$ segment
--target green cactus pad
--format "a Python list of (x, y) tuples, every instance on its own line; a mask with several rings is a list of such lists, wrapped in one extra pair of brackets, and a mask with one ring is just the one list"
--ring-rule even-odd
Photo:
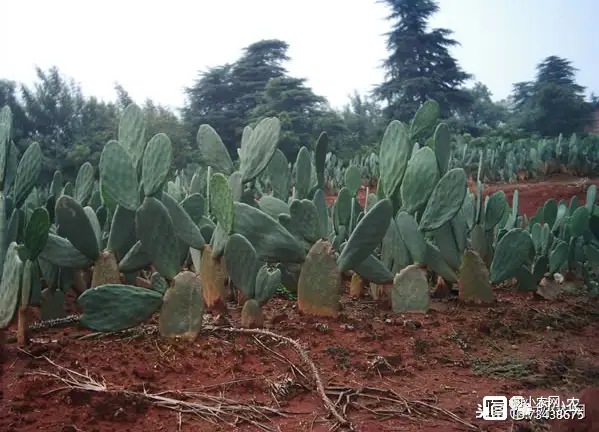
[(130, 250), (137, 240), (135, 230), (135, 212), (127, 209), (119, 205), (117, 205), (112, 221), (108, 239), (107, 249), (115, 252), (117, 259), (122, 259)]
[(45, 247), (47, 242), (50, 226), (50, 220), (49, 215), (46, 209), (41, 207), (34, 210), (27, 223), (24, 234), (24, 244), (27, 254), (29, 260), (35, 261)]
[(436, 101), (428, 100), (418, 109), (410, 125), (410, 140), (418, 140), (427, 135), (431, 134), (437, 124), (440, 114), (440, 106)]
[(95, 261), (100, 251), (96, 235), (89, 219), (80, 204), (74, 198), (64, 195), (57, 200), (55, 211), (56, 222), (62, 235), (71, 242), (72, 245), (91, 260)]
[(240, 172), (236, 171), (229, 176), (227, 180), (228, 182), (229, 188), (231, 191), (233, 201), (240, 201), (242, 197), (244, 189), (242, 181), (242, 176)]
[(393, 120), (388, 126), (382, 139), (379, 156), (380, 166), (380, 177), (382, 185), (379, 183), (386, 197), (394, 197), (396, 194), (404, 177), (408, 162), (412, 154), (413, 146), (409, 139), (408, 132), (405, 125), (397, 120)]
[(99, 168), (101, 185), (100, 189), (102, 196), (103, 203), (110, 209), (110, 203), (114, 202), (129, 210), (134, 211), (138, 208), (140, 201), (138, 177), (135, 169), (134, 160), (130, 154), (117, 141), (110, 141), (104, 148), (101, 154)]
[(224, 254), (225, 265), (228, 271), (229, 277), (235, 286), (242, 291), (247, 298), (254, 298), (255, 294), (256, 277), (261, 264), (258, 259), (255, 249), (245, 237), (239, 234), (232, 234), (227, 241)]
[(449, 127), (444, 123), (440, 123), (436, 128), (433, 139), (434, 145), (434, 150), (436, 157), (440, 176), (443, 176), (447, 172), (451, 153), (451, 139)]
[(2, 179), (2, 187), (4, 187), (4, 182), (6, 170), (8, 152), (9, 152), (10, 141), (12, 134), (12, 113), (10, 108), (8, 105), (4, 105), (0, 110), (0, 179)]
[(316, 170), (318, 189), (324, 189), (325, 177), (325, 173), (326, 155), (328, 151), (329, 138), (326, 132), (322, 132), (317, 140), (315, 148), (314, 158), (315, 172)]
[(399, 233), (402, 238), (404, 243), (409, 251), (410, 255), (415, 263), (420, 265), (424, 263), (426, 251), (425, 237), (418, 227), (418, 225), (414, 217), (403, 211), (402, 211), (397, 214), (395, 220)]
[(119, 270), (124, 273), (132, 272), (136, 272), (147, 267), (152, 264), (152, 259), (147, 253), (143, 251), (141, 242), (137, 241), (130, 249), (125, 255), (119, 263)]
[(19, 302), (19, 296), (22, 274), (23, 263), (19, 257), (17, 243), (13, 242), (8, 246), (0, 286), (0, 329), (6, 329), (12, 320)]
[(591, 215), (586, 207), (578, 207), (572, 215), (570, 219), (571, 229), (572, 229), (571, 233), (573, 237), (577, 237), (583, 235), (589, 228), (590, 217)]
[(493, 249), (493, 231), (485, 231), (484, 225), (476, 224), (471, 233), (471, 246), (473, 250), (477, 252), (477, 253), (486, 264), (486, 265), (490, 267), (493, 259), (494, 250)]
[(490, 270), (492, 283), (499, 283), (514, 277), (519, 268), (530, 261), (530, 257), (534, 254), (534, 245), (531, 236), (525, 231), (519, 228), (513, 228), (506, 233), (498, 242), (495, 250), (494, 257)]
[(158, 133), (149, 141), (143, 155), (142, 166), (142, 180), (145, 196), (154, 196), (160, 191), (167, 178), (172, 163), (173, 155), (173, 151), (171, 142), (167, 135), (163, 133)]
[(435, 187), (431, 195), (425, 210), (422, 215), (419, 226), (422, 231), (432, 231), (437, 229), (454, 218), (463, 205), (467, 190), (467, 176), (463, 169), (459, 168), (454, 168), (446, 173), (439, 181)]
[(567, 261), (569, 252), (569, 244), (563, 241), (559, 240), (555, 248), (549, 256), (549, 272), (552, 273), (559, 271), (563, 264)]
[[(464, 249), (459, 249), (453, 229), (452, 223), (448, 223), (431, 233), (435, 243), (438, 247), (444, 259), (452, 268), (457, 269), (461, 266), (461, 258)], [(466, 239), (466, 235), (464, 232), (463, 236), (464, 244)], [(423, 248), (424, 252), (426, 249), (424, 246)], [(406, 243), (409, 244), (409, 243), (406, 239)]]
[(352, 269), (370, 255), (376, 246), (380, 244), (388, 229), (390, 223), (393, 217), (393, 210), (391, 202), (388, 198), (378, 202), (364, 217), (358, 224), (352, 233), (345, 248), (339, 257), (338, 262), (339, 270), (342, 272)]
[(298, 305), (300, 313), (307, 315), (330, 317), (338, 317), (340, 307), (339, 303), (340, 299), (341, 274), (338, 269), (335, 260), (335, 254), (332, 244), (325, 240), (319, 240), (311, 248), (302, 267), (298, 283)]
[(92, 166), (89, 162), (85, 162), (80, 168), (75, 182), (74, 193), (74, 198), (83, 206), (87, 205), (87, 203), (90, 198), (91, 197), (94, 185), (94, 170)]
[(319, 230), (321, 237), (327, 237), (329, 233), (329, 209), (326, 203), (326, 199), (324, 191), (321, 189), (317, 189), (313, 197), (312, 201), (317, 211), (318, 218)]
[(102, 228), (99, 220), (95, 211), (89, 206), (83, 208), (84, 212), (89, 221), (95, 236), (99, 249), (102, 249), (103, 237)]
[(39, 257), (59, 267), (74, 268), (87, 268), (92, 265), (93, 261), (83, 254), (68, 240), (51, 233), (48, 236), (47, 242)]
[(188, 271), (184, 271), (176, 276), (173, 282), (173, 286), (166, 291), (160, 313), (159, 322), (159, 331), (161, 336), (170, 338), (175, 337), (180, 337), (191, 342), (198, 337), (202, 328), (204, 307), (202, 284), (199, 277), (193, 273)]
[(304, 146), (300, 148), (297, 156), (295, 166), (295, 179), (294, 183), (295, 189), (295, 199), (304, 199), (308, 197), (309, 192), (311, 185), (311, 179), (312, 165), (309, 150)]
[(462, 258), (462, 264), (460, 269), (459, 292), (460, 301), (480, 303), (491, 303), (495, 299), (490, 281), (490, 275), (485, 263), (482, 259), (476, 252), (470, 250), (465, 252)]
[(396, 276), (391, 293), (392, 308), (395, 313), (416, 312), (428, 312), (430, 304), (429, 289), (426, 273), (426, 271), (415, 265), (411, 265), (401, 270)]
[(438, 247), (427, 241), (426, 244), (426, 249), (425, 260), (427, 268), (433, 271), (442, 277), (446, 281), (450, 283), (454, 283), (458, 281), (458, 276), (456, 272), (445, 260)]
[(274, 218), (278, 218), (278, 214), (283, 214), (290, 215), (290, 211), (289, 204), (273, 196), (267, 195), (263, 195), (258, 202), (260, 210)]
[(78, 297), (77, 302), (82, 308), (83, 314), (80, 320), (81, 325), (93, 331), (106, 332), (115, 332), (134, 327), (143, 323), (154, 313), (158, 311), (162, 303), (162, 295), (155, 291), (135, 286), (116, 284), (110, 284), (88, 289)]
[(185, 211), (191, 218), (196, 225), (201, 226), (201, 222), (203, 221), (205, 210), (205, 200), (203, 196), (199, 193), (193, 193), (184, 199), (180, 204)]
[(57, 171), (54, 172), (53, 179), (50, 186), (50, 193), (57, 199), (59, 198), (62, 192), (63, 186), (63, 178), (61, 172), (57, 170)]
[(288, 161), (284, 154), (280, 149), (277, 149), (267, 167), (266, 171), (273, 192), (273, 196), (286, 202), (289, 197), (290, 189), (290, 174), (288, 165)]
[(25, 151), (18, 165), (14, 182), (14, 199), (15, 207), (17, 208), (21, 207), (31, 192), (31, 191), (37, 182), (42, 169), (43, 155), (40, 146), (37, 142), (33, 142)]
[(256, 250), (259, 260), (265, 262), (300, 262), (305, 258), (305, 253), (301, 245), (295, 237), (276, 220), (260, 210), (248, 205), (244, 203), (234, 202), (235, 220), (235, 232), (240, 234), (247, 238)]
[(361, 278), (377, 284), (388, 284), (393, 283), (394, 276), (388, 269), (383, 262), (371, 254), (353, 269)]
[(499, 224), (508, 208), (507, 199), (503, 191), (498, 191), (490, 196), (485, 206), (484, 219), (484, 226), (487, 231), (491, 230)]
[(359, 190), (361, 186), (361, 171), (357, 166), (352, 164), (345, 171), (345, 185), (349, 190), (353, 197), (355, 196)]
[(592, 184), (587, 191), (585, 205), (591, 214), (593, 211), (594, 207), (597, 200), (597, 186), (593, 184)]
[(134, 168), (136, 169), (143, 155), (146, 144), (146, 139), (147, 121), (141, 108), (135, 104), (129, 104), (122, 113), (119, 123), (118, 134), (118, 139), (119, 143), (131, 156)]
[(150, 278), (151, 284), (151, 289), (161, 294), (165, 293), (169, 287), (167, 281), (157, 272), (153, 272)]
[(198, 226), (194, 222), (189, 215), (175, 199), (167, 193), (162, 193), (161, 200), (167, 209), (171, 217), (176, 235), (180, 242), (196, 249), (202, 249), (206, 243)]
[(521, 292), (536, 292), (538, 287), (538, 282), (528, 266), (524, 265), (516, 272), (515, 276), (517, 279), (516, 291)]
[(316, 207), (312, 201), (305, 199), (303, 200), (293, 200), (289, 206), (291, 218), (291, 221), (289, 229), (290, 232), (300, 239), (312, 244), (325, 235), (320, 230), (320, 221), (318, 211)]
[(205, 123), (199, 127), (196, 139), (202, 163), (206, 166), (210, 166), (217, 172), (223, 173), (228, 176), (230, 174), (235, 170), (228, 151), (217, 132), (210, 126)]
[(240, 160), (240, 166), (239, 170), (242, 174), (242, 179), (243, 183), (250, 182), (259, 176), (266, 168), (273, 156), (277, 148), (279, 139), (280, 129), (280, 122), (277, 117), (262, 119), (254, 129), (249, 140), (244, 147), (244, 153)]
[(437, 161), (435, 154), (429, 147), (422, 147), (414, 153), (407, 165), (403, 182), (400, 187), (402, 210), (410, 214), (420, 211), (424, 208), (436, 185), (439, 180), (439, 173)]
[(268, 302), (276, 293), (281, 284), (282, 276), (280, 269), (276, 268), (271, 268), (264, 264), (258, 271), (256, 278), (254, 298), (259, 305), (262, 306)]
[(556, 221), (557, 216), (558, 212), (558, 205), (557, 201), (553, 199), (549, 199), (545, 204), (543, 210), (543, 222), (547, 224), (551, 227), (553, 227)]
[(233, 208), (233, 203), (232, 192), (228, 184), (227, 178), (222, 173), (216, 173), (211, 176), (210, 183), (210, 198), (209, 202), (210, 208), (210, 213), (215, 216), (220, 225), (227, 233), (231, 233), (234, 227), (235, 215)]
[(351, 210), (353, 203), (352, 197), (351, 193), (347, 187), (343, 187), (339, 192), (337, 197), (333, 205), (333, 221), (336, 233), (339, 233), (339, 228), (342, 226), (349, 227), (349, 224), (351, 216)]
[(151, 258), (153, 264), (158, 272), (168, 279), (172, 279), (178, 273), (180, 266), (179, 251), (179, 247), (172, 219), (167, 209), (158, 199), (151, 197), (147, 197), (137, 211), (135, 221), (137, 238), (141, 241), (142, 250)]

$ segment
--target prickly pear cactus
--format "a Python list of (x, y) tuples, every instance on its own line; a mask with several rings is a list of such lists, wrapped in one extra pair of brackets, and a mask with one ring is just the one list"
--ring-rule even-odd
[(19, 256), (17, 248), (17, 244), (14, 242), (9, 245), (7, 252), (3, 270), (2, 279), (0, 283), (0, 329), (6, 328), (10, 323), (14, 317), (19, 299), (20, 286), (23, 264)]
[(262, 311), (257, 301), (253, 299), (248, 299), (244, 304), (241, 314), (241, 326), (244, 328), (259, 328), (263, 327), (264, 323), (264, 319)]
[(203, 319), (204, 304), (201, 279), (193, 273), (188, 271), (180, 272), (174, 279), (172, 287), (168, 289), (164, 295), (159, 321), (159, 329), (161, 336), (170, 338), (175, 337), (180, 337), (189, 341), (195, 340), (201, 331)]
[(340, 307), (339, 303), (340, 297), (341, 274), (337, 266), (333, 245), (328, 241), (320, 239), (314, 244), (307, 255), (301, 271), (298, 283), (298, 305), (300, 313), (307, 315), (317, 316), (332, 317), (336, 318), (338, 316)]
[(409, 265), (398, 273), (395, 278), (393, 287), (391, 291), (392, 308), (395, 313), (412, 312), (428, 312), (430, 302), (429, 289), (426, 272), (425, 270), (415, 265)]
[(476, 252), (469, 250), (464, 253), (460, 270), (460, 279), (458, 284), (459, 288), (459, 299), (465, 302), (486, 303), (493, 303), (494, 296), (490, 280), (489, 272), (484, 262)]
[(203, 289), (203, 296), (206, 308), (210, 310), (226, 311), (226, 293), (225, 284), (228, 277), (224, 265), (222, 258), (217, 259), (213, 259), (210, 246), (206, 245), (203, 252), (199, 271)]

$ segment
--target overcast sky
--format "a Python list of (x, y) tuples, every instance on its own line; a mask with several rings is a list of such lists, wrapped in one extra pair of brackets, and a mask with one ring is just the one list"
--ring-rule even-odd
[[(14, 0), (2, 0), (0, 8), (3, 18), (0, 28), (0, 77), (30, 84), (35, 80), (34, 64), (46, 69), (54, 64), (65, 74), (76, 79), (87, 94), (114, 101), (113, 82), (119, 81), (140, 104), (148, 97), (171, 107), (181, 106), (184, 99), (183, 88), (191, 84), (199, 70), (237, 60), (243, 47), (261, 39), (277, 38), (289, 42), (292, 60), (287, 68), (292, 75), (307, 78), (314, 91), (327, 97), (333, 106), (342, 106), (353, 89), (367, 92), (384, 77), (379, 64), (386, 55), (385, 36), (390, 25), (384, 20), (388, 9), (372, 0), (213, 0), (170, 0), (166, 1), (114, 0)], [(513, 82), (533, 79), (536, 64), (549, 55), (565, 56), (579, 69), (578, 82), (590, 91), (599, 92), (599, 0), (439, 0), (440, 11), (431, 21), (431, 26), (450, 28), (461, 45), (452, 51), (464, 69), (489, 86), (496, 100), (508, 96)]]

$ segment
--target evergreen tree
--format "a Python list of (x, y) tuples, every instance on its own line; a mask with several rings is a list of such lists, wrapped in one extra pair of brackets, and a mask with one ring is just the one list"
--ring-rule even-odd
[(584, 100), (584, 88), (576, 83), (575, 78), (576, 70), (568, 60), (557, 56), (549, 56), (538, 64), (535, 81), (515, 83), (513, 90), (513, 97), (515, 113), (514, 124), (528, 132), (537, 132), (544, 136), (556, 136), (562, 133), (566, 135), (583, 132), (585, 127), (589, 122), (592, 105)]
[(387, 45), (390, 55), (384, 62), (383, 66), (386, 71), (385, 81), (374, 90), (376, 98), (389, 104), (384, 111), (386, 119), (398, 119), (404, 121), (409, 121), (421, 105), (428, 99), (434, 99), (440, 104), (442, 117), (448, 117), (458, 109), (462, 109), (471, 102), (471, 95), (460, 87), (471, 76), (464, 72), (449, 52), (449, 48), (458, 45), (458, 42), (450, 38), (452, 31), (440, 28), (428, 30), (428, 19), (440, 9), (434, 0), (379, 0), (389, 6), (391, 10), (388, 20), (393, 22), (392, 30), (387, 35)]
[(269, 81), (261, 97), (262, 103), (252, 110), (252, 123), (257, 124), (263, 117), (278, 117), (281, 122), (281, 134), (279, 142), (279, 147), (290, 161), (294, 161), (302, 145), (310, 148), (320, 132), (317, 128), (318, 122), (327, 110), (326, 99), (315, 94), (310, 88), (305, 85), (306, 80), (286, 76), (273, 79)]

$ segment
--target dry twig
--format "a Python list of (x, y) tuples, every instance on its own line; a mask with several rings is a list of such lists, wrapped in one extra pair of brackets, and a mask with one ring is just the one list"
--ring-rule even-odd
[[(48, 392), (45, 395), (64, 390), (76, 389), (85, 391), (101, 393), (119, 394), (126, 397), (144, 400), (157, 406), (175, 411), (179, 413), (190, 413), (216, 424), (216, 421), (235, 427), (228, 419), (233, 418), (243, 420), (261, 429), (269, 431), (276, 430), (260, 422), (266, 420), (272, 415), (287, 417), (283, 411), (263, 405), (245, 403), (203, 393), (191, 392), (167, 392), (155, 393), (130, 391), (111, 386), (104, 380), (100, 381), (94, 378), (88, 373), (80, 373), (57, 364), (45, 356), (41, 357), (57, 369), (59, 373), (42, 372), (35, 372), (29, 374), (46, 376), (61, 382), (63, 386)], [(164, 396), (170, 393), (174, 393), (190, 400), (182, 400)]]
[(317, 391), (327, 409), (340, 425), (351, 427), (350, 422), (338, 412), (335, 406), (327, 395), (318, 370), (316, 366), (309, 356), (306, 350), (301, 345), (299, 342), (288, 337), (263, 329), (247, 329), (233, 328), (211, 327), (205, 327), (205, 329), (215, 331), (221, 331), (231, 333), (235, 333), (257, 335), (263, 335), (271, 337), (278, 340), (286, 342), (292, 346), (298, 353), (303, 361), (311, 370)]
[[(325, 391), (329, 395), (337, 397), (337, 406), (343, 402), (343, 411), (345, 412), (348, 406), (352, 405), (365, 410), (379, 417), (387, 417), (387, 418), (400, 416), (409, 418), (413, 420), (417, 417), (425, 417), (425, 416), (438, 418), (442, 416), (448, 417), (448, 420), (454, 421), (471, 430), (477, 431), (481, 429), (473, 424), (462, 419), (458, 416), (450, 411), (444, 409), (427, 403), (423, 401), (410, 401), (400, 395), (391, 389), (383, 389), (371, 387), (353, 388), (341, 385), (335, 386), (327, 387)], [(385, 404), (386, 408), (374, 409), (358, 403), (359, 398), (373, 400), (382, 405)]]

